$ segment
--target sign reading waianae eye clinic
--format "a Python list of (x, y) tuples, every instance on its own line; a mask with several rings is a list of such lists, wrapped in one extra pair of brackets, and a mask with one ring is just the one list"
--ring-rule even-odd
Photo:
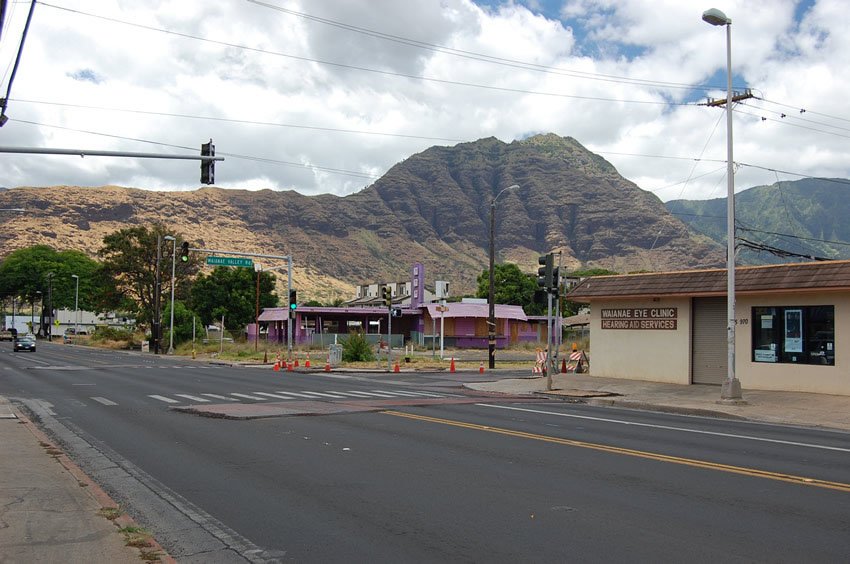
[(613, 308), (601, 310), (601, 329), (625, 329), (648, 330), (677, 330), (677, 308), (672, 307), (664, 308)]

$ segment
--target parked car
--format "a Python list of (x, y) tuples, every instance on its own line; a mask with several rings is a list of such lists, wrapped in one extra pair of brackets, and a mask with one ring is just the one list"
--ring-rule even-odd
[(36, 352), (36, 340), (32, 336), (26, 335), (14, 341), (13, 350), (16, 352), (21, 351), (25, 351)]
[(9, 328), (11, 329), (6, 329), (0, 330), (0, 341), (6, 340), (7, 341), (14, 341), (17, 336), (17, 330), (13, 328)]

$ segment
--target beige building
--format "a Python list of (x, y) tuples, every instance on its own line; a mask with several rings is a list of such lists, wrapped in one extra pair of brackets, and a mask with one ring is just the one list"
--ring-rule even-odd
[[(591, 375), (682, 384), (722, 384), (727, 372), (726, 269), (593, 277), (582, 280), (568, 295), (568, 299), (590, 304)], [(736, 268), (736, 308), (735, 371), (743, 389), (778, 390), (850, 395), (850, 260)]]

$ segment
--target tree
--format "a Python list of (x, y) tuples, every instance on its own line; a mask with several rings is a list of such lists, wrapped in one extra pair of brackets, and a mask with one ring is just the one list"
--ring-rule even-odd
[[(191, 340), (193, 333), (193, 317), (195, 313), (189, 310), (183, 302), (179, 301), (175, 301), (174, 306), (174, 345)], [(171, 304), (168, 302), (163, 312), (163, 319), (170, 319)], [(170, 342), (170, 323), (164, 332), (163, 342)]]
[[(255, 321), (256, 295), (256, 273), (246, 268), (216, 267), (209, 276), (201, 274), (192, 286), (190, 303), (191, 309), (199, 315), (204, 325), (208, 325), (224, 316), (226, 325), (232, 327), (246, 325)], [(261, 310), (267, 307), (275, 307), (278, 303), (278, 298), (274, 291), (274, 275), (270, 272), (260, 272), (260, 289), (259, 306)]]
[[(103, 259), (104, 275), (113, 280), (115, 285), (114, 293), (105, 297), (112, 307), (120, 307), (135, 314), (137, 321), (141, 323), (151, 322), (154, 318), (154, 311), (156, 292), (157, 241), (160, 241), (161, 303), (166, 303), (166, 296), (170, 299), (170, 286), (173, 243), (164, 239), (167, 234), (177, 237), (176, 247), (179, 251), (183, 237), (167, 229), (163, 224), (155, 224), (151, 228), (140, 226), (123, 229), (108, 235), (104, 239), (104, 246), (98, 253)], [(175, 277), (177, 282), (175, 289), (175, 298), (185, 297), (189, 290), (181, 281), (194, 276), (199, 269), (200, 259), (190, 255), (188, 262), (176, 261)]]
[(9, 254), (0, 265), (0, 297), (14, 299), (19, 303), (18, 310), (24, 309), (20, 306), (27, 303), (32, 307), (43, 305), (40, 316), (42, 326), (48, 309), (51, 305), (55, 309), (73, 309), (75, 305), (77, 282), (71, 275), (79, 276), (78, 308), (82, 310), (103, 311), (101, 297), (111, 285), (111, 279), (102, 275), (102, 268), (100, 264), (79, 251), (66, 251), (58, 252), (48, 245), (37, 245), (32, 247), (16, 250)]
[[(511, 263), (494, 264), (494, 303), (501, 304), (521, 305), (529, 315), (540, 306), (534, 303), (534, 293), (538, 288), (535, 276), (523, 273), (516, 264)], [(477, 285), (476, 298), (489, 298), (489, 270), (485, 270), (477, 277)]]

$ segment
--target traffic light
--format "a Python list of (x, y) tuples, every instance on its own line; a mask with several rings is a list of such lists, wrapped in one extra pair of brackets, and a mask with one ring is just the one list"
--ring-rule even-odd
[(542, 265), (538, 270), (538, 286), (546, 290), (550, 290), (552, 286), (554, 266), (554, 255), (550, 253), (546, 255), (540, 256), (537, 264)]
[(182, 243), (181, 250), (180, 261), (184, 263), (188, 262), (189, 258), (189, 242), (185, 241)]
[(388, 307), (392, 307), (392, 295), (390, 287), (385, 286), (382, 290), (382, 295), (384, 303)]
[[(201, 183), (204, 184), (210, 185), (214, 184), (214, 170), (215, 160), (202, 160), (200, 165), (201, 171)], [(201, 145), (201, 156), (215, 156), (215, 147), (210, 138), (210, 142)]]
[(297, 307), (297, 293), (294, 289), (289, 291), (289, 314), (290, 318), (295, 318), (295, 314)]
[(553, 270), (552, 281), (552, 285), (550, 291), (557, 294), (560, 286), (560, 278), (559, 267), (554, 267)]
[(397, 307), (393, 307), (391, 310), (391, 316), (399, 318), (402, 317), (402, 309)]

